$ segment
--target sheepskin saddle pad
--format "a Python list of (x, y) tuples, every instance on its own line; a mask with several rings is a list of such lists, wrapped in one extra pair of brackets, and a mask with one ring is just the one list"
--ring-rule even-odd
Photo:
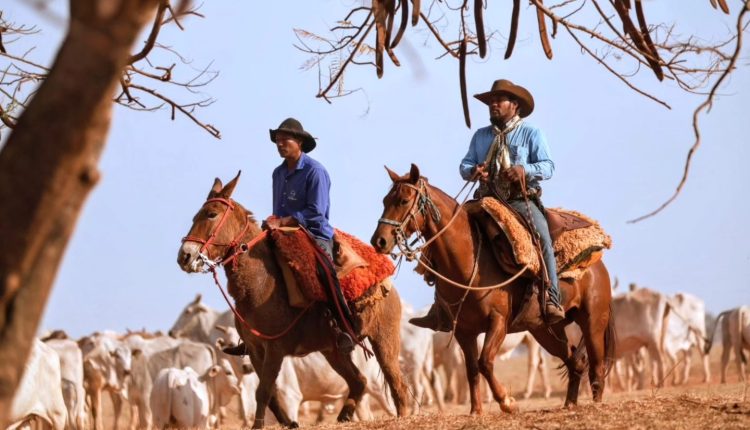
[[(557, 208), (548, 210), (547, 218), (550, 222), (553, 240), (553, 247), (556, 258), (558, 277), (575, 280), (580, 278), (586, 269), (601, 259), (604, 250), (611, 248), (611, 238), (596, 221), (578, 212)], [(532, 243), (531, 235), (517, 213), (494, 198), (486, 197), (480, 200), (467, 203), (472, 207), (466, 208), (471, 213), (483, 212), (489, 215), (495, 227), (506, 236), (511, 246), (514, 259), (519, 266), (528, 265), (530, 272), (538, 276), (541, 272), (541, 256)]]
[[(313, 301), (327, 301), (326, 290), (319, 277), (315, 250), (318, 244), (302, 229), (273, 229), (270, 235), (277, 260), (282, 270), (289, 295), (290, 303), (294, 306), (304, 306)], [(334, 238), (334, 263), (343, 295), (348, 302), (354, 302), (371, 288), (382, 284), (384, 280), (392, 275), (395, 269), (393, 264), (387, 255), (377, 253), (373, 247), (342, 231), (335, 229)]]

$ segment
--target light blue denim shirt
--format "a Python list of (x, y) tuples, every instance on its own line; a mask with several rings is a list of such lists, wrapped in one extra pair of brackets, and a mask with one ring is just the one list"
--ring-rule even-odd
[[(545, 137), (541, 130), (526, 122), (524, 122), (507, 136), (510, 155), (510, 161), (512, 165), (522, 165), (526, 173), (527, 187), (540, 188), (539, 181), (551, 178), (554, 171), (554, 164), (551, 158), (550, 150)], [(485, 161), (486, 157), (494, 139), (491, 125), (477, 130), (473, 136), (467, 153), (460, 165), (460, 174), (466, 180), (470, 179), (475, 166)]]

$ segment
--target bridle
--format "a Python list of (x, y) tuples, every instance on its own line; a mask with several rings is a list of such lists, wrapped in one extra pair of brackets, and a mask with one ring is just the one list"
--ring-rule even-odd
[[(198, 256), (207, 266), (203, 271), (212, 273), (215, 283), (235, 316), (253, 335), (265, 340), (276, 340), (283, 337), (291, 331), (301, 319), (304, 314), (315, 304), (314, 300), (294, 318), (288, 327), (279, 333), (273, 335), (269, 335), (261, 332), (250, 325), (234, 307), (218, 278), (217, 267), (231, 262), (235, 265), (239, 255), (249, 252), (253, 247), (267, 236), (268, 230), (262, 232), (248, 242), (240, 242), (250, 226), (250, 220), (246, 218), (246, 224), (236, 237), (228, 243), (224, 244), (214, 242), (229, 215), (237, 206), (231, 199), (218, 197), (207, 199), (201, 208), (210, 202), (218, 202), (228, 206), (213, 232), (205, 239), (189, 235), (183, 238), (181, 242), (196, 242), (202, 244)], [(211, 259), (206, 251), (210, 245), (228, 247), (227, 252), (223, 258)]]
[(426, 219), (428, 210), (432, 218), (437, 224), (442, 218), (441, 212), (432, 199), (427, 191), (424, 179), (420, 178), (415, 185), (405, 182), (398, 182), (397, 187), (405, 186), (416, 191), (417, 195), (412, 204), (408, 212), (404, 217), (402, 221), (398, 221), (383, 217), (379, 218), (378, 223), (394, 226), (395, 228), (396, 243), (402, 254), (406, 256), (408, 260), (412, 260), (416, 254), (420, 252), (426, 245), (422, 245), (418, 250), (411, 247), (420, 239), (421, 234), (409, 245), (408, 240), (409, 234), (405, 231), (410, 222), (415, 232), (420, 231), (417, 219), (417, 214), (421, 215), (423, 219)]
[[(247, 219), (244, 228), (228, 243), (224, 244), (215, 242), (215, 240), (224, 225), (230, 214), (235, 209), (236, 205), (231, 199), (217, 197), (207, 199), (201, 208), (207, 204), (213, 202), (218, 202), (227, 206), (218, 223), (206, 240), (198, 237), (188, 235), (182, 238), (182, 243), (187, 242), (196, 242), (202, 244), (198, 256), (207, 266), (204, 272), (210, 271), (216, 267), (231, 262), (236, 263), (237, 256), (248, 251), (263, 235), (259, 236), (247, 243), (241, 243), (240, 241), (247, 231), (250, 225), (250, 220)], [(208, 255), (208, 247), (212, 245), (214, 246), (227, 247), (227, 252), (224, 256), (213, 259)]]
[[(427, 210), (429, 209), (435, 222), (439, 222), (441, 218), (440, 212), (428, 192), (424, 179), (420, 178), (416, 185), (400, 181), (397, 186), (406, 186), (413, 189), (417, 192), (417, 196), (414, 200), (410, 209), (401, 222), (382, 217), (378, 220), (379, 224), (387, 224), (395, 227), (396, 244), (402, 255), (410, 261), (416, 259), (425, 269), (452, 286), (469, 291), (485, 291), (503, 287), (510, 284), (529, 268), (528, 263), (507, 280), (490, 286), (472, 287), (473, 282), (479, 262), (479, 251), (474, 257), (474, 267), (469, 285), (464, 285), (449, 279), (427, 264), (424, 258), (418, 258), (425, 248), (429, 245), (449, 228), (463, 208), (471, 192), (472, 186), (463, 201), (457, 206), (451, 219), (436, 233), (416, 249), (412, 247), (422, 236), (415, 214), (420, 213), (425, 218)], [(420, 234), (410, 245), (404, 228), (409, 222), (413, 222), (414, 231)], [(467, 181), (454, 199), (456, 200), (472, 181)], [(481, 247), (481, 234), (480, 237), (480, 249)]]

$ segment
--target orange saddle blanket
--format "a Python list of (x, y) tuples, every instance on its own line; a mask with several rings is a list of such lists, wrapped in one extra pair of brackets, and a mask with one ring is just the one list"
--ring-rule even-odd
[[(275, 229), (270, 232), (277, 259), (284, 272), (291, 303), (301, 305), (300, 301), (327, 301), (325, 290), (318, 276), (316, 258), (314, 252), (317, 245), (302, 229)], [(370, 288), (380, 283), (393, 274), (395, 267), (387, 255), (377, 253), (371, 246), (342, 231), (335, 229), (334, 236), (334, 262), (342, 292), (347, 301), (352, 302), (359, 298)], [(294, 297), (294, 286), (290, 289), (290, 284), (294, 284), (305, 298)]]

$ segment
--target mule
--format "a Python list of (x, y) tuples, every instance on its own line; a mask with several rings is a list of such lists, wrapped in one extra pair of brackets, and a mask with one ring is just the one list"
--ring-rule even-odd
[[(483, 240), (483, 233), (473, 226), (472, 220), (462, 205), (420, 176), (419, 168), (413, 163), (410, 172), (402, 177), (385, 167), (394, 184), (383, 200), (384, 211), (370, 242), (380, 253), (391, 253), (395, 245), (404, 250), (409, 249), (408, 238), (416, 233), (421, 234), (427, 242), (419, 261), (420, 265), (427, 266), (440, 276), (434, 277), (437, 303), (456, 320), (455, 336), (464, 354), (470, 391), (471, 414), (482, 414), (482, 404), (479, 394), (480, 373), (487, 380), (494, 398), (505, 412), (516, 411), (515, 401), (494, 375), (493, 361), (507, 333), (528, 330), (549, 353), (563, 360), (568, 379), (565, 407), (577, 404), (581, 377), (587, 366), (594, 401), (601, 402), (606, 376), (614, 356), (614, 329), (611, 311), (610, 277), (604, 264), (600, 261), (592, 265), (578, 281), (571, 282), (561, 279), (560, 286), (567, 318), (550, 327), (542, 323), (533, 324), (524, 319), (514, 320), (524, 303), (525, 294), (534, 282), (529, 278), (516, 276), (498, 264), (488, 240)], [(564, 327), (574, 321), (582, 328), (585, 347), (568, 343)], [(481, 333), (487, 333), (480, 353), (476, 338)], [(491, 288), (499, 284), (508, 284), (501, 287)]]
[[(291, 307), (282, 272), (252, 213), (230, 198), (239, 178), (239, 174), (224, 187), (217, 177), (206, 200), (193, 219), (193, 223), (179, 250), (177, 261), (181, 269), (189, 273), (201, 272), (206, 265), (223, 264), (228, 283), (228, 291), (234, 300), (237, 314), (235, 324), (260, 379), (256, 395), (257, 406), (253, 428), (263, 428), (265, 411), (268, 406), (279, 422), (288, 427), (298, 427), (280, 406), (275, 384), (284, 356), (303, 356), (315, 351), (320, 351), (334, 370), (343, 377), (349, 388), (349, 394), (338, 416), (338, 421), (350, 421), (366, 387), (366, 379), (352, 361), (351, 354), (342, 354), (336, 350), (334, 339), (324, 313), (328, 312), (326, 304), (317, 302), (304, 309)], [(401, 302), (397, 291), (393, 287), (384, 298), (358, 312), (353, 309), (355, 325), (361, 327), (360, 335), (369, 339), (375, 356), (389, 385), (398, 416), (406, 415), (407, 389), (399, 367)]]

